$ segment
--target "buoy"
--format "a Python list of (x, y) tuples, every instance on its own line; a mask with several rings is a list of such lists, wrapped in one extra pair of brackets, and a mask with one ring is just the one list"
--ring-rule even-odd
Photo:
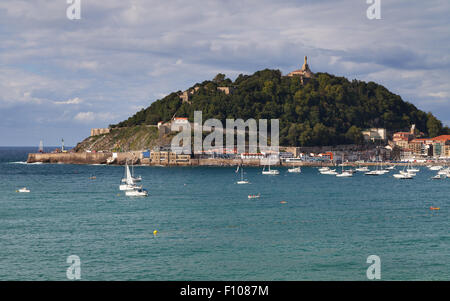
[(153, 233), (155, 235), (157, 235), (158, 231), (156, 230), (154, 230)]

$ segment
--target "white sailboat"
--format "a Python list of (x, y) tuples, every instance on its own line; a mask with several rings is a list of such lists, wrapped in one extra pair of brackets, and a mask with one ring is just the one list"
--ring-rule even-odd
[(132, 178), (130, 170), (128, 164), (126, 164), (125, 167), (125, 173), (126, 177), (125, 180), (125, 184), (121, 184), (118, 188), (122, 191), (127, 191), (137, 189), (135, 188), (142, 189), (142, 187), (137, 186), (135, 183), (133, 178)]
[(356, 167), (356, 171), (361, 172), (369, 172), (370, 170), (367, 166), (361, 167), (360, 165), (357, 169)]
[(378, 169), (378, 165), (377, 164), (376, 169), (370, 171), (365, 173), (365, 175), (376, 176), (382, 175), (383, 173)]
[(405, 166), (403, 171), (399, 171), (399, 173), (393, 175), (394, 178), (403, 179), (412, 179), (416, 174), (412, 172), (408, 171), (407, 166)]
[[(134, 176), (134, 167), (132, 163), (131, 178), (133, 179), (134, 183), (140, 182), (142, 181), (142, 177), (141, 176), (137, 177)], [(122, 183), (126, 183), (127, 179), (126, 171), (125, 170), (125, 175), (123, 179), (122, 177)]]
[(421, 170), (412, 166), (411, 162), (408, 162), (408, 164), (406, 168), (406, 171), (410, 173), (415, 173), (420, 171)]
[(279, 173), (279, 171), (275, 169), (271, 169), (270, 166), (271, 166), (270, 163), (270, 158), (269, 161), (269, 165), (268, 170), (265, 169), (265, 165), (262, 172), (263, 175), (278, 175)]
[(413, 177), (413, 175), (408, 173), (401, 173), (397, 174), (394, 174), (393, 177), (400, 179), (412, 179)]
[[(337, 174), (336, 173), (336, 177), (352, 177), (353, 175), (353, 173), (349, 171), (345, 171), (344, 168), (344, 163), (342, 163), (341, 166), (341, 173)], [(344, 157), (342, 155), (342, 161), (344, 161)]]
[[(244, 179), (243, 175), (244, 171), (243, 172), (243, 167), (240, 168), (241, 170), (241, 180), (236, 182), (238, 183), (236, 184), (249, 184), (249, 181), (245, 180)], [(237, 172), (239, 170), (239, 165), (238, 168), (236, 171)]]

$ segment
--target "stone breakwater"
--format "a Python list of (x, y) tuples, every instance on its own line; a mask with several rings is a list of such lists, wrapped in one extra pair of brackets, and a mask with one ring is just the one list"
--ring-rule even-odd
[(38, 163), (36, 162), (45, 163), (51, 163), (74, 164), (106, 164), (107, 160), (111, 155), (106, 153), (29, 153), (28, 156), (27, 163)]
[[(117, 153), (113, 161), (110, 161), (112, 157), (112, 153), (89, 153), (82, 152), (78, 153), (30, 153), (28, 156), (27, 163), (38, 163), (65, 164), (103, 164), (124, 165), (127, 161), (129, 164), (155, 166), (234, 166), (242, 164), (248, 166), (261, 166), (265, 163), (261, 163), (259, 159), (222, 159), (218, 158), (200, 159), (196, 159), (192, 158), (188, 161), (182, 162), (151, 162), (149, 158), (140, 158), (140, 152), (131, 152)], [(295, 166), (335, 166), (331, 163), (319, 162), (304, 162), (286, 163), (271, 164), (274, 165), (282, 165), (290, 167)], [(374, 166), (379, 165), (379, 163), (364, 163), (363, 166)], [(350, 163), (345, 166), (350, 166), (357, 167), (358, 163)], [(394, 165), (407, 165), (404, 163), (397, 163)], [(413, 165), (425, 165), (416, 163)]]

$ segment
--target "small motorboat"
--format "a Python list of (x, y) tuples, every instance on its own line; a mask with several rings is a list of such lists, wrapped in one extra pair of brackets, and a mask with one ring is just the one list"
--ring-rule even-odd
[(330, 168), (328, 167), (322, 167), (317, 170), (320, 172), (324, 172), (330, 170)]
[(443, 179), (447, 176), (444, 174), (438, 174), (434, 176), (430, 179)]
[(335, 175), (339, 174), (335, 171), (337, 170), (331, 169), (328, 170), (319, 172), (322, 174), (325, 175)]
[(253, 199), (260, 198), (260, 194), (259, 193), (256, 195), (248, 195), (248, 199)]
[(148, 196), (148, 191), (144, 189), (140, 188), (136, 188), (138, 189), (128, 190), (125, 193), (126, 196), (144, 196), (144, 197)]
[(439, 170), (438, 174), (441, 175), (448, 175), (446, 174), (450, 173), (450, 169), (448, 168), (443, 169)]
[(397, 174), (395, 174), (392, 176), (398, 179), (413, 179), (413, 175), (406, 173), (401, 173)]
[(241, 180), (236, 182), (238, 184), (249, 184), (249, 181), (245, 180)]
[(382, 173), (381, 174), (379, 170), (371, 170), (373, 171), (366, 172), (365, 175), (376, 176), (381, 175)]
[(278, 170), (270, 169), (268, 170), (263, 170), (262, 173), (264, 175), (278, 175), (279, 173), (279, 171)]
[(412, 176), (416, 176), (416, 173), (412, 172), (404, 171), (399, 171), (400, 174), (408, 175)]
[(28, 193), (31, 191), (25, 187), (19, 189), (15, 192), (24, 193)]
[(336, 177), (352, 177), (353, 175), (351, 172), (347, 171), (343, 171), (342, 173), (338, 174), (336, 174)]
[(289, 168), (288, 171), (290, 173), (301, 173), (301, 168), (299, 167), (292, 167), (294, 168)]
[(364, 167), (362, 167), (356, 168), (356, 171), (363, 172), (368, 172), (371, 170), (366, 166)]
[(432, 171), (438, 171), (444, 168), (442, 167), (444, 166), (437, 165), (439, 166), (429, 166), (429, 169)]

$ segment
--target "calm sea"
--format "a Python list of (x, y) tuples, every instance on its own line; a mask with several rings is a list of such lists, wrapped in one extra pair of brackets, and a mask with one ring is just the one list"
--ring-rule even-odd
[[(245, 168), (245, 175), (251, 185), (237, 185), (240, 175), (235, 173), (235, 168), (194, 167), (190, 168), (135, 167), (135, 173), (143, 177), (143, 184), (150, 194), (148, 198), (128, 198), (117, 189), (124, 172), (124, 167), (109, 166), (42, 164), (25, 164), (27, 152), (35, 152), (37, 148), (0, 148), (0, 280), (66, 280), (67, 256), (76, 254), (81, 260), (81, 279), (86, 280), (366, 280), (367, 256), (376, 254), (381, 260), (381, 279), (386, 280), (450, 280), (450, 228), (449, 209), (450, 180), (430, 180), (435, 173), (423, 167), (414, 180), (398, 180), (389, 175), (374, 177), (357, 174), (352, 178), (339, 178), (319, 174), (316, 168), (303, 168), (301, 174), (290, 174), (282, 167), (279, 176), (262, 176), (260, 168)], [(20, 187), (28, 187), (32, 193), (16, 193)], [(262, 194), (259, 199), (247, 199), (248, 194)], [(440, 207), (440, 211), (430, 211), (429, 206)]]

